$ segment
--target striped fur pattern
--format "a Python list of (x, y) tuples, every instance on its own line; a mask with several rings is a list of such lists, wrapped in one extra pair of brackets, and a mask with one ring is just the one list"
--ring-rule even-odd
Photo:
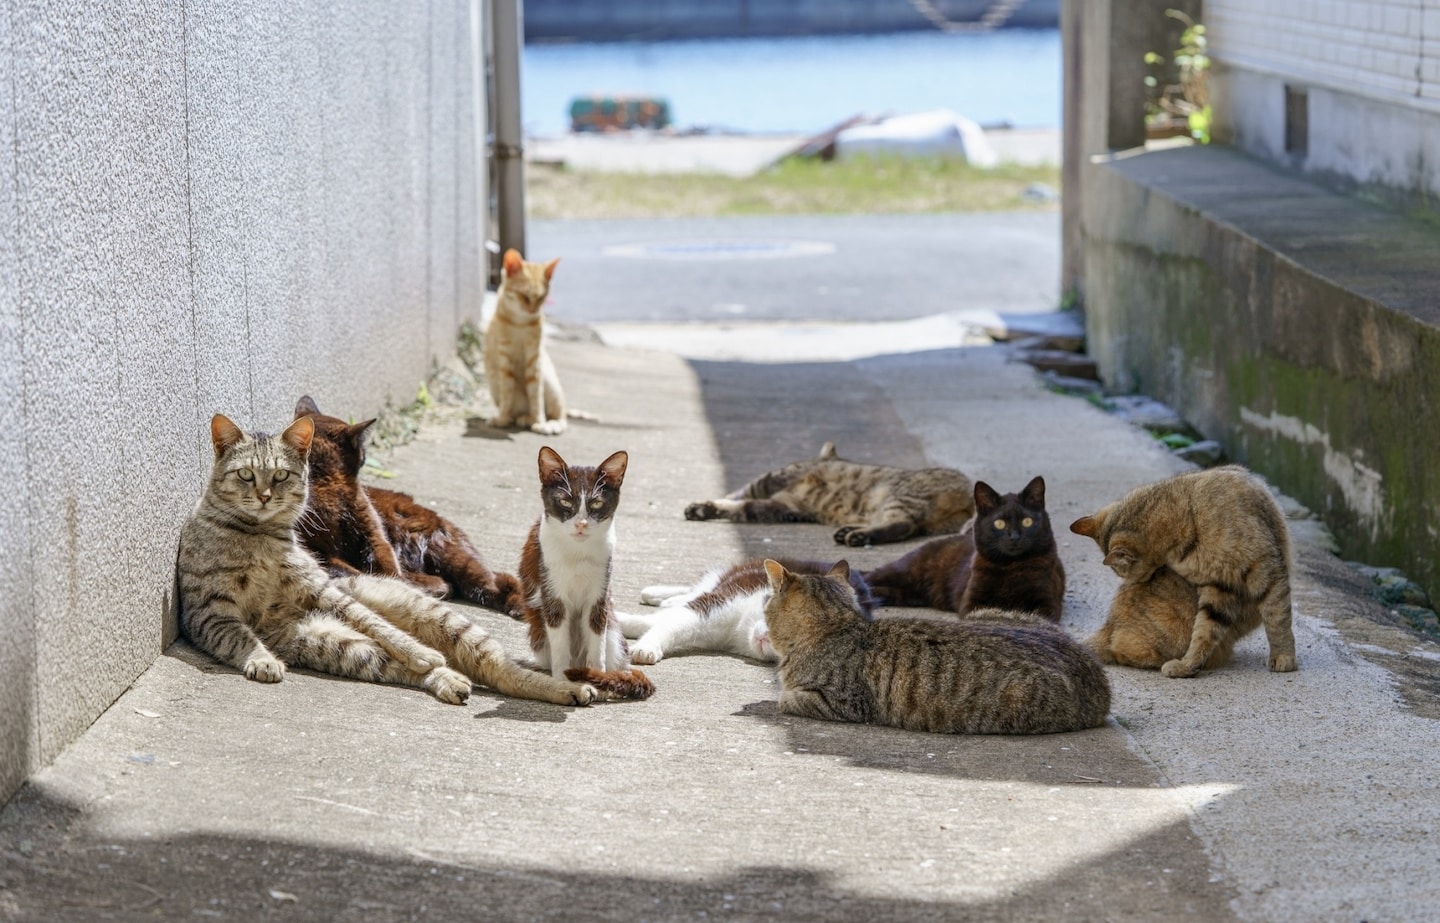
[(294, 529), (305, 508), (307, 489), (306, 459), (315, 426), (308, 417), (299, 418), (278, 436), (243, 432), (223, 415), (215, 415), (211, 427), (215, 461), (208, 487), (182, 530), (178, 561), (182, 629), (193, 644), (257, 682), (280, 682), (289, 667), (300, 667), (361, 680), (417, 686), (447, 703), (464, 704), (474, 681), (506, 694), (564, 704), (588, 704), (597, 694), (591, 687), (534, 673), (511, 661), (482, 629), (400, 580), (364, 575), (335, 580), (298, 542)]
[[(660, 607), (655, 613), (636, 614), (616, 613), (625, 637), (638, 640), (630, 644), (630, 656), (634, 663), (653, 664), (668, 654), (686, 651), (719, 651), (768, 662), (779, 661), (770, 640), (763, 610), (771, 592), (763, 560), (756, 558), (727, 568), (713, 568), (692, 586), (652, 586), (642, 590), (641, 603)], [(862, 611), (867, 617), (876, 603), (860, 571), (850, 571), (849, 580)], [(825, 574), (834, 566), (834, 562), (825, 562), (779, 559), (786, 568), (794, 573)]]
[(723, 519), (734, 522), (815, 522), (839, 526), (833, 537), (838, 544), (856, 547), (899, 541), (923, 535), (958, 532), (974, 515), (971, 480), (958, 470), (946, 468), (905, 469), (897, 467), (853, 462), (838, 458), (834, 444), (827, 441), (815, 459), (793, 463), (767, 473), (723, 498), (689, 504), (684, 515), (691, 520)]
[(1163, 663), (1160, 670), (1166, 677), (1195, 677), (1217, 648), (1238, 638), (1257, 624), (1264, 624), (1269, 646), (1269, 669), (1280, 673), (1297, 669), (1292, 623), (1290, 579), (1290, 542), (1285, 517), (1265, 483), (1241, 466), (1231, 465), (1181, 475), (1137, 488), (1093, 515), (1074, 521), (1071, 531), (1094, 538), (1107, 564), (1128, 584), (1143, 584), (1164, 566), (1196, 589), (1197, 608), (1189, 641), (1183, 656)]
[(1045, 505), (1045, 482), (1037, 475), (1019, 492), (1002, 495), (983, 481), (976, 482), (974, 493), (976, 512), (974, 529), (960, 535), (947, 536), (929, 541), (895, 561), (865, 573), (873, 592), (886, 606), (925, 607), (962, 614), (986, 608), (1031, 612), (1058, 623), (1062, 615), (1066, 579)]
[(295, 417), (309, 416), (316, 427), (307, 460), (309, 495), (307, 514), (300, 519), (297, 532), (301, 541), (335, 577), (365, 573), (397, 577), (438, 598), (459, 598), (518, 618), (522, 601), (518, 579), (507, 573), (491, 571), (461, 527), (401, 492), (363, 485), (358, 477), (365, 461), (365, 433), (375, 420), (352, 424), (322, 413), (308, 395), (296, 402)]
[(554, 676), (581, 679), (613, 698), (647, 698), (655, 689), (643, 672), (632, 669), (628, 649), (613, 610), (610, 587), (615, 538), (614, 518), (629, 457), (624, 451), (616, 451), (595, 467), (569, 465), (549, 446), (540, 448), (538, 462), (543, 512), (531, 530), (521, 554), (519, 574), (525, 596), (523, 614), (536, 667)]
[(981, 734), (1035, 734), (1078, 730), (1102, 725), (1110, 706), (1110, 689), (1103, 669), (1094, 655), (1053, 623), (1026, 613), (981, 609), (958, 621), (908, 616), (866, 619), (848, 582), (848, 566), (842, 561), (827, 575), (794, 574), (775, 561), (764, 562), (773, 594), (765, 610), (772, 643), (779, 655), (780, 711), (817, 719), (886, 725), (917, 731)]
[(491, 394), (497, 406), (497, 415), (490, 420), (491, 426), (527, 428), (545, 435), (561, 434), (566, 427), (566, 405), (556, 371), (545, 349), (543, 308), (559, 258), (543, 263), (524, 261), (518, 251), (509, 248), (503, 256), (502, 280), (497, 293), (496, 309), (487, 327), (484, 345), (484, 367)]

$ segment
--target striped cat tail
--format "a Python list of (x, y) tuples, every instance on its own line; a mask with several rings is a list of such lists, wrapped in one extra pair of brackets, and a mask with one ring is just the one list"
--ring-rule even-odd
[(655, 686), (643, 672), (635, 669), (603, 671), (590, 668), (570, 668), (565, 671), (566, 678), (578, 683), (586, 683), (615, 698), (646, 699), (655, 693)]

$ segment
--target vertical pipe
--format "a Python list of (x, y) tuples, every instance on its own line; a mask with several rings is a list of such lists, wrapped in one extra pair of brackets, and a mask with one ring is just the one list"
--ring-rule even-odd
[(486, 72), (489, 55), (486, 38), (490, 30), (485, 0), (469, 0), (470, 28), (473, 160), (474, 170), (475, 243), (478, 249), (476, 265), (479, 271), (481, 288), (475, 302), (481, 303), (490, 278), (490, 255), (488, 245), (492, 235), (491, 188), (488, 142), (488, 121), (490, 113), (489, 93)]
[(496, 176), (498, 239), (501, 249), (514, 248), (525, 254), (524, 186), (523, 179), (523, 145), (520, 104), (520, 59), (523, 43), (521, 0), (492, 0), (492, 14), (494, 59), (494, 133), (492, 155)]

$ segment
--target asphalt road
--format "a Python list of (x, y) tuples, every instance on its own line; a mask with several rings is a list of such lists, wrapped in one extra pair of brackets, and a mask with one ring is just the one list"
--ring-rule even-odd
[(903, 320), (966, 310), (990, 310), (1017, 313), (1048, 312), (1059, 307), (1059, 210), (989, 214), (770, 217), (707, 219), (531, 221), (526, 247), (530, 259), (561, 258), (546, 312), (555, 321), (586, 324), (615, 322), (845, 321)]

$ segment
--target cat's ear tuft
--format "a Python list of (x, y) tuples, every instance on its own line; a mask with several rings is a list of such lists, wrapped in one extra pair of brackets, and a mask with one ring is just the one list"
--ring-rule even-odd
[(787, 575), (786, 569), (778, 562), (772, 559), (766, 559), (763, 563), (772, 592), (778, 591), (782, 585)]
[(826, 441), (821, 449), (818, 458), (820, 460), (832, 460), (838, 458), (835, 444), (830, 441)]
[(502, 261), (504, 272), (506, 276), (513, 276), (521, 271), (523, 264), (523, 260), (518, 250), (511, 248), (505, 251)]
[(281, 434), (281, 438), (284, 443), (303, 456), (308, 453), (314, 433), (314, 423), (312, 418), (307, 415), (296, 420)]
[(212, 443), (217, 458), (244, 438), (244, 433), (228, 418), (221, 414), (216, 414), (212, 417), (211, 426)]
[(994, 510), (1001, 503), (1001, 497), (998, 492), (983, 481), (977, 481), (974, 486), (973, 496), (977, 515), (985, 515)]
[(621, 486), (628, 464), (628, 453), (622, 450), (609, 455), (598, 467), (600, 472), (608, 483), (617, 488)]
[(841, 559), (834, 564), (827, 573), (827, 577), (837, 579), (848, 586), (850, 575), (850, 567), (847, 560)]
[(1037, 475), (1026, 485), (1021, 494), (1022, 503), (1026, 506), (1032, 508), (1043, 508), (1045, 503), (1045, 483), (1043, 477)]
[(294, 412), (294, 417), (298, 418), (302, 416), (317, 414), (321, 413), (318, 407), (312, 398), (308, 395), (303, 395), (297, 402)]
[(1071, 523), (1069, 527), (1071, 532), (1089, 537), (1094, 538), (1098, 535), (1099, 527), (1099, 523), (1095, 516), (1085, 516)]
[(360, 448), (363, 444), (364, 436), (367, 430), (377, 422), (377, 418), (372, 418), (363, 422), (351, 425), (347, 427), (347, 435), (353, 445)]
[(543, 269), (544, 276), (547, 282), (551, 280), (555, 270), (558, 265), (560, 258), (557, 257), (544, 264)]

